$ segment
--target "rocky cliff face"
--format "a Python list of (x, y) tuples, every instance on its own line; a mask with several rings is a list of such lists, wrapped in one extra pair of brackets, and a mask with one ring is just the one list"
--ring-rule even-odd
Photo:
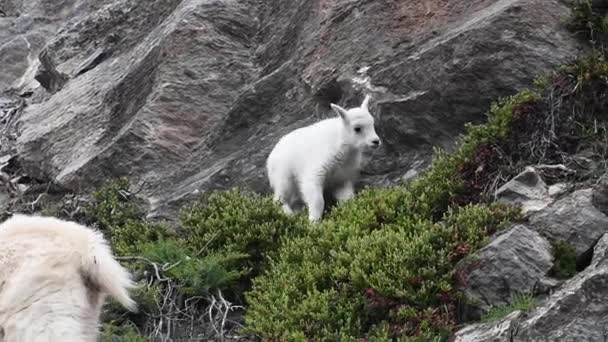
[(481, 121), (491, 101), (530, 84), (534, 76), (568, 60), (579, 51), (579, 43), (562, 26), (569, 9), (559, 0), (392, 1), (308, 0), (231, 1), (203, 0), (136, 1), (130, 0), (83, 1), (79, 0), (1, 0), (0, 5), (0, 109), (5, 118), (4, 154), (15, 154), (28, 176), (53, 181), (73, 190), (87, 189), (110, 177), (127, 175), (147, 199), (153, 216), (173, 217), (178, 206), (201, 191), (238, 185), (267, 192), (263, 161), (273, 144), (286, 132), (329, 115), (329, 102), (347, 105), (358, 103), (365, 92), (373, 95), (372, 106), (385, 145), (365, 170), (364, 183), (384, 183), (412, 176), (429, 162), (432, 146), (450, 147), (466, 121)]

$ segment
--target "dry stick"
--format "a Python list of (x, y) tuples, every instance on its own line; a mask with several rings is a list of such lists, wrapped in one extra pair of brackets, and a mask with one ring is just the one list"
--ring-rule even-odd
[(141, 192), (146, 184), (147, 184), (148, 180), (144, 180), (140, 185), (138, 189), (131, 193), (131, 195), (136, 195)]
[(25, 105), (25, 101), (21, 101), (17, 107), (12, 109), (8, 111), (7, 115), (3, 118), (3, 122), (6, 118), (6, 121), (3, 128), (2, 133), (3, 134), (7, 131), (16, 113), (17, 113), (22, 109), (23, 109)]
[(233, 306), (231, 302), (226, 301), (224, 297), (222, 295), (221, 290), (218, 289), (218, 295), (224, 304), (226, 308), (226, 309), (223, 316), (222, 323), (221, 328), (222, 326), (222, 333), (221, 338), (225, 337), (223, 335), (225, 324), (227, 320), (228, 311), (231, 311), (238, 308), (244, 308), (241, 306)]
[(35, 211), (35, 207), (41, 199), (45, 194), (46, 193), (42, 193), (37, 196), (36, 200), (31, 203), (31, 209), (33, 213)]
[(128, 261), (136, 260), (145, 261), (152, 265), (155, 271), (155, 274), (157, 278), (160, 282), (170, 281), (170, 278), (163, 278), (160, 276), (160, 272), (158, 267), (157, 264), (148, 259), (144, 257), (138, 256), (126, 256), (122, 257), (116, 257), (117, 260), (121, 260)]
[(539, 164), (532, 166), (536, 169), (543, 170), (560, 170), (566, 173), (576, 173), (576, 171), (566, 167), (565, 165), (561, 164), (550, 165), (546, 164)]
[(212, 297), (212, 302), (210, 306), (208, 311), (209, 319), (211, 325), (217, 336), (220, 333), (218, 332), (213, 319), (212, 311), (214, 308), (217, 301), (216, 300), (214, 296), (212, 294), (211, 299)]
[(0, 179), (7, 187), (12, 193), (19, 196), (21, 195), (21, 191), (11, 182), (10, 177), (9, 175), (3, 172), (0, 172)]

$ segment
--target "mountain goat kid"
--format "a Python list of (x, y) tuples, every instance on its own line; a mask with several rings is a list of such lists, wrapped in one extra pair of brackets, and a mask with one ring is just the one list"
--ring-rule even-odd
[(318, 222), (322, 215), (324, 207), (324, 190), (330, 190), (339, 202), (352, 198), (354, 194), (354, 183), (359, 176), (363, 157), (362, 153), (367, 148), (378, 148), (381, 143), (374, 126), (375, 122), (367, 107), (371, 96), (367, 95), (360, 106), (347, 110), (335, 104), (330, 104), (337, 116), (294, 130), (281, 138), (268, 156), (266, 165), (269, 182), (274, 194), (274, 199), (282, 204), (283, 211), (287, 214), (292, 214), (294, 205), (300, 197), (307, 206), (309, 221)]
[(134, 301), (130, 298), (127, 289), (134, 286), (127, 271), (114, 259), (108, 246), (101, 233), (78, 224), (51, 217), (31, 216), (16, 214), (0, 225), (0, 341), (33, 341), (37, 342), (66, 341), (70, 342), (81, 341), (93, 342), (97, 340), (99, 315), (107, 293), (132, 312), (136, 310)]

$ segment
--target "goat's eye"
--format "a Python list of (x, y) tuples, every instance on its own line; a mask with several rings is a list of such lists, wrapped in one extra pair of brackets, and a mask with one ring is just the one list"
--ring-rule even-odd
[(354, 128), (354, 130), (356, 133), (360, 133), (361, 131), (361, 127), (358, 127), (358, 126)]

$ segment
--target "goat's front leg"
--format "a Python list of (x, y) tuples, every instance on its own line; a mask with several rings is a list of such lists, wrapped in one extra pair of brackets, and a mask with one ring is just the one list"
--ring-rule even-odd
[(307, 206), (308, 210), (309, 221), (314, 223), (319, 222), (322, 216), (324, 205), (322, 179), (319, 179), (319, 177), (309, 177), (304, 179), (302, 183), (301, 189), (303, 200)]
[(354, 197), (355, 193), (354, 192), (354, 186), (352, 182), (348, 181), (341, 186), (337, 188), (334, 192), (334, 196), (338, 202), (342, 202), (350, 199)]

